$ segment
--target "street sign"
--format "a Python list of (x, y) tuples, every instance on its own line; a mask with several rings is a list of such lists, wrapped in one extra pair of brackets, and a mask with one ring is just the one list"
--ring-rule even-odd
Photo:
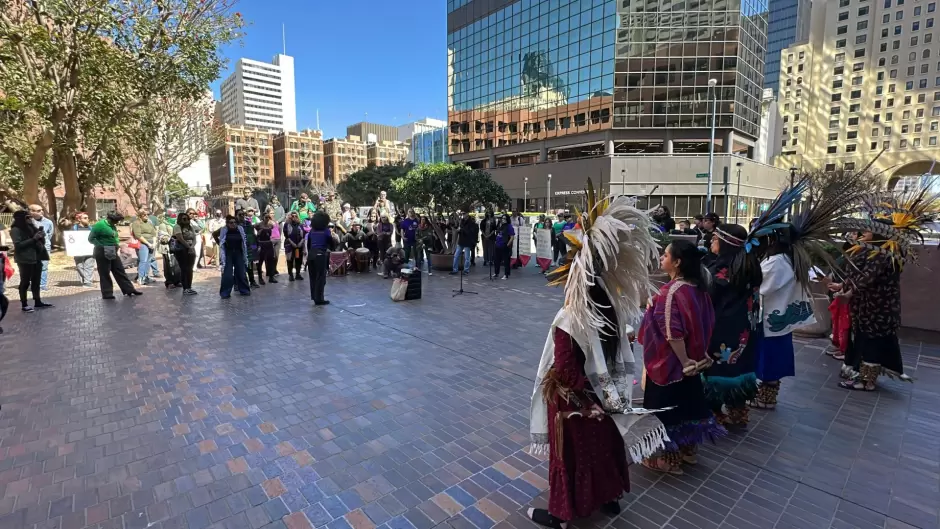
[(697, 178), (708, 178), (708, 173), (698, 173), (694, 176)]

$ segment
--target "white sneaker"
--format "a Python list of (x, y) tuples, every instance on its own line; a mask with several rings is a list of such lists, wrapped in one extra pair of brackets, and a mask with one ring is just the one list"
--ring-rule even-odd
[(508, 280), (508, 276), (505, 275), (501, 278), (504, 280)]

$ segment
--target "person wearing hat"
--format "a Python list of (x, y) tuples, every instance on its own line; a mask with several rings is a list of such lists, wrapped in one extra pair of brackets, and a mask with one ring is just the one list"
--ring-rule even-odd
[(342, 207), (342, 221), (344, 225), (350, 229), (353, 216), (351, 205), (349, 203), (345, 203)]
[(716, 229), (722, 225), (721, 220), (718, 214), (713, 212), (711, 212), (704, 215), (701, 226), (703, 230), (703, 240), (705, 248), (709, 248)]

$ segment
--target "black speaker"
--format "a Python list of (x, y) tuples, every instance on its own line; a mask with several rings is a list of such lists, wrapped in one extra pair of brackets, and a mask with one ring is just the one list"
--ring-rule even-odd
[(408, 282), (405, 296), (405, 300), (412, 300), (421, 299), (422, 295), (422, 288), (421, 284), (422, 280), (422, 272), (418, 269), (412, 269), (411, 274), (402, 274), (402, 278), (407, 278)]

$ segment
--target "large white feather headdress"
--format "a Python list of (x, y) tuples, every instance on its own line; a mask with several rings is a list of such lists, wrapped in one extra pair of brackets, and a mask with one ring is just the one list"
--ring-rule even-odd
[(635, 207), (635, 198), (623, 196), (596, 199), (592, 182), (587, 180), (587, 209), (578, 215), (578, 228), (564, 232), (569, 248), (566, 264), (548, 274), (551, 286), (564, 285), (566, 306), (573, 316), (574, 324), (580, 330), (604, 328), (606, 320), (597, 304), (593, 302), (589, 293), (591, 287), (597, 282), (606, 290), (621, 326), (638, 320), (643, 316), (642, 306), (655, 289), (649, 278), (650, 269), (658, 260), (658, 246), (650, 231), (651, 224), (647, 213)]

